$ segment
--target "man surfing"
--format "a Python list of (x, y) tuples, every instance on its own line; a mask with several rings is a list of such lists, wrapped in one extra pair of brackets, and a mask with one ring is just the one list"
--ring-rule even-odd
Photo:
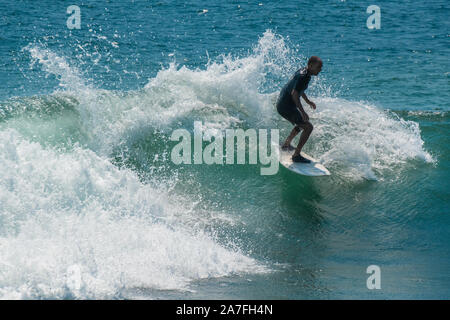
[(283, 144), (281, 148), (286, 151), (291, 151), (295, 149), (291, 146), (291, 142), (296, 135), (302, 130), (303, 130), (298, 144), (292, 156), (292, 161), (295, 162), (310, 163), (311, 161), (301, 156), (301, 150), (308, 139), (313, 129), (313, 125), (309, 121), (309, 117), (304, 110), (300, 100), (300, 95), (312, 109), (316, 109), (316, 106), (314, 102), (310, 101), (304, 92), (307, 88), (312, 75), (318, 76), (322, 68), (322, 60), (317, 56), (313, 56), (308, 60), (307, 67), (297, 70), (287, 84), (282, 89), (278, 98), (276, 107), (279, 114), (295, 126)]

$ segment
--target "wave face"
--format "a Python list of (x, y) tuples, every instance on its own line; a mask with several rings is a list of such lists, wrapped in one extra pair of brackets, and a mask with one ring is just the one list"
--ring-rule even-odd
[[(66, 124), (72, 126), (81, 142), (98, 154), (107, 157), (120, 147), (129, 146), (143, 137), (150, 131), (160, 131), (166, 136), (181, 126), (192, 128), (194, 121), (201, 121), (208, 127), (222, 129), (233, 127), (257, 128), (261, 127), (289, 129), (289, 125), (273, 110), (280, 86), (306, 58), (290, 47), (283, 38), (267, 30), (249, 53), (243, 57), (234, 57), (230, 55), (222, 55), (215, 61), (210, 60), (204, 68), (191, 69), (172, 63), (168, 68), (160, 70), (141, 90), (124, 92), (95, 89), (83, 79), (79, 70), (69, 65), (66, 60), (47, 49), (30, 45), (25, 48), (29, 53), (34, 63), (38, 62), (46, 72), (56, 76), (64, 90), (56, 92), (52, 95), (10, 102), (2, 109), (22, 110), (27, 113), (69, 113)], [(395, 114), (363, 101), (350, 101), (337, 97), (331, 86), (327, 85), (325, 79), (313, 78), (310, 90), (320, 105), (317, 111), (308, 110), (316, 128), (307, 149), (320, 157), (327, 165), (343, 167), (336, 172), (349, 178), (376, 179), (383, 176), (383, 171), (411, 159), (419, 158), (428, 162), (433, 162), (431, 155), (424, 149), (419, 127), (416, 122), (404, 120)], [(76, 119), (77, 123), (68, 124)]]
[[(269, 272), (274, 268), (268, 260), (255, 254), (255, 241), (245, 244), (233, 237), (260, 223), (235, 213), (246, 203), (238, 201), (225, 209), (207, 195), (220, 196), (220, 186), (203, 184), (205, 177), (198, 178), (202, 171), (212, 181), (232, 180), (264, 182), (249, 165), (225, 173), (213, 166), (179, 168), (170, 162), (171, 143), (169, 137), (173, 130), (180, 128), (192, 130), (194, 121), (201, 121), (207, 128), (281, 128), (281, 137), (286, 136), (291, 128), (273, 109), (281, 85), (306, 58), (284, 38), (267, 30), (248, 54), (239, 56), (223, 55), (196, 69), (174, 63), (162, 69), (141, 89), (125, 91), (100, 89), (82, 74), (81, 69), (56, 52), (39, 44), (30, 44), (23, 49), (32, 64), (59, 80), (59, 88), (49, 95), (11, 98), (0, 103), (0, 166), (4, 174), (0, 182), (0, 296), (6, 298), (127, 298), (127, 290), (137, 288), (161, 290), (190, 290), (191, 284), (200, 279)], [(407, 164), (415, 161), (434, 162), (433, 157), (425, 150), (418, 123), (384, 110), (370, 103), (339, 98), (324, 78), (313, 79), (309, 89), (318, 107), (317, 111), (309, 111), (315, 129), (305, 151), (322, 160), (339, 182), (350, 186), (365, 180), (383, 180), (399, 174)], [(263, 191), (254, 201), (262, 201)]]

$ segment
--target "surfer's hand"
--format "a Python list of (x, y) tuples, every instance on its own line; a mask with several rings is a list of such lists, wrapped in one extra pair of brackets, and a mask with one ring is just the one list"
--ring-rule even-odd
[(308, 103), (311, 107), (311, 108), (315, 110), (316, 108), (316, 104), (314, 102), (310, 101)]

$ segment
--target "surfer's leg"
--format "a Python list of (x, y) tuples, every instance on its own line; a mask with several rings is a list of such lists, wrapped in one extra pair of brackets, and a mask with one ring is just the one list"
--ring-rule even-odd
[(304, 145), (307, 141), (310, 135), (313, 130), (313, 125), (308, 121), (298, 124), (298, 127), (302, 128), (303, 130), (302, 134), (301, 134), (299, 142), (293, 155), (293, 157), (294, 157), (301, 154), (300, 153)]
[(285, 141), (282, 146), (282, 147), (286, 147), (288, 148), (290, 146), (291, 142), (294, 138), (300, 131), (302, 129), (296, 125), (292, 130), (290, 134)]
[(290, 145), (295, 136), (301, 131), (301, 127), (298, 125), (304, 123), (301, 115), (299, 111), (294, 104), (286, 106), (285, 105), (279, 104), (278, 106), (277, 104), (277, 109), (281, 116), (283, 117), (294, 125), (294, 127), (289, 135), (286, 139), (282, 146), (283, 149), (292, 150)]

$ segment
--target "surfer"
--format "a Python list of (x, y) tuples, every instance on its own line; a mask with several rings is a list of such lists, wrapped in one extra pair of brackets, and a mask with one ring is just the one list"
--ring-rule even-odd
[[(287, 84), (282, 88), (276, 105), (278, 113), (284, 118), (292, 123), (294, 127), (290, 134), (282, 145), (282, 150), (290, 151), (295, 150), (292, 157), (293, 162), (298, 162), (309, 163), (311, 161), (301, 156), (301, 150), (308, 139), (313, 129), (313, 125), (309, 121), (309, 117), (303, 108), (300, 99), (300, 95), (312, 109), (316, 109), (316, 106), (314, 102), (310, 101), (304, 92), (307, 88), (312, 75), (317, 76), (321, 70), (322, 66), (322, 60), (317, 56), (313, 56), (308, 60), (307, 67), (297, 70)], [(290, 145), (293, 139), (302, 129), (303, 131), (296, 149)]]

